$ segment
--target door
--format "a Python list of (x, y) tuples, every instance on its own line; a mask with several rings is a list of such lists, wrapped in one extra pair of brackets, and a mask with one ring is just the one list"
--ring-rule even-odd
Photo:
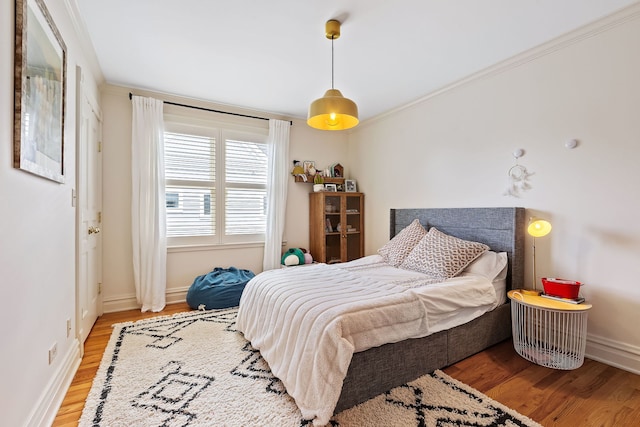
[(102, 169), (101, 152), (101, 124), (100, 113), (96, 103), (92, 101), (82, 88), (81, 70), (78, 66), (78, 87), (77, 120), (78, 126), (77, 153), (77, 192), (76, 196), (77, 240), (77, 306), (76, 323), (77, 335), (83, 344), (98, 316), (102, 314), (101, 285), (102, 278), (101, 253), (101, 186)]

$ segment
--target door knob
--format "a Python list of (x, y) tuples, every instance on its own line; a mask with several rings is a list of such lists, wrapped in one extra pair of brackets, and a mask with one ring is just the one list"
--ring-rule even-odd
[(100, 233), (100, 231), (101, 231), (99, 227), (90, 226), (88, 230), (88, 235)]

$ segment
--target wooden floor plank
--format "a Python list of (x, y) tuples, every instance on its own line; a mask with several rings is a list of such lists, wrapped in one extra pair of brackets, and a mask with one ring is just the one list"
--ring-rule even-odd
[[(622, 427), (639, 425), (640, 417), (640, 376), (586, 358), (584, 365), (576, 370), (566, 371), (549, 369), (529, 362), (517, 355), (510, 340), (504, 342), (444, 369), (445, 373), (474, 388), (509, 407), (533, 419), (546, 427), (602, 427)], [(105, 314), (99, 318), (86, 341), (84, 357), (56, 417), (53, 427), (76, 427), (95, 375), (112, 332), (112, 324), (139, 320), (160, 315), (170, 315), (191, 310), (186, 303), (168, 305), (162, 313), (141, 313), (137, 310)]]

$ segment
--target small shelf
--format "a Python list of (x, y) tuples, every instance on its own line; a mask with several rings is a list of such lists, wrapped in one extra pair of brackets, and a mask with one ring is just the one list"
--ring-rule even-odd
[[(343, 184), (344, 184), (345, 178), (324, 177), (324, 183)], [(300, 175), (296, 175), (294, 176), (296, 184), (297, 183), (305, 183), (313, 184), (314, 177), (312, 176), (307, 175), (307, 181), (305, 182), (301, 176)]]

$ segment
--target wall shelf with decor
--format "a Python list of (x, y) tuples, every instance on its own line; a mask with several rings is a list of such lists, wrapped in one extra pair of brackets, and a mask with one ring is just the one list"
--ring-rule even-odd
[[(305, 183), (313, 184), (314, 182), (314, 177), (309, 175), (306, 175), (307, 179), (306, 183), (301, 175), (296, 175), (294, 176), (296, 184), (297, 183)], [(345, 180), (345, 178), (323, 177), (325, 183), (344, 184)]]

